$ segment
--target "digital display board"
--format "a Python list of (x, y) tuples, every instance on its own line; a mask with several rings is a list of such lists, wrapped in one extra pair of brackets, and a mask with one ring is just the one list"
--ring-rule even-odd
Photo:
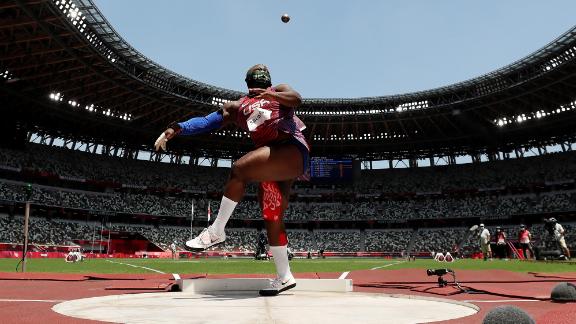
[(320, 157), (312, 157), (310, 160), (310, 174), (311, 180), (336, 182), (339, 181), (352, 181), (353, 177), (353, 160), (350, 158), (340, 158), (340, 159)]

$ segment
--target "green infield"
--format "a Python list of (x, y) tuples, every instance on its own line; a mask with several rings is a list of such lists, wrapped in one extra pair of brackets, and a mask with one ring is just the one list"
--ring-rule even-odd
[[(243, 274), (258, 273), (271, 274), (275, 272), (273, 261), (259, 261), (251, 259), (235, 258), (210, 258), (208, 259), (183, 259), (179, 260), (163, 259), (89, 259), (83, 262), (67, 263), (62, 259), (28, 259), (27, 266), (27, 272), (84, 273), (174, 273)], [(458, 260), (452, 263), (439, 263), (432, 260), (418, 260), (414, 261), (377, 259), (373, 258), (328, 258), (326, 259), (292, 259), (291, 264), (292, 272), (340, 272), (369, 269), (392, 270), (411, 268), (427, 269), (432, 268), (444, 268), (474, 270), (485, 270), (500, 269), (521, 272), (576, 272), (576, 263), (565, 263), (525, 262), (514, 260), (507, 261), (499, 260), (488, 261), (476, 260)], [(0, 259), (0, 272), (15, 272), (19, 259)]]

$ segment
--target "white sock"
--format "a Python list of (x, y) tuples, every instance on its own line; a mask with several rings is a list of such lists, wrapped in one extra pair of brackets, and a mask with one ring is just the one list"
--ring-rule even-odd
[(220, 235), (224, 234), (224, 231), (226, 224), (235, 208), (237, 203), (224, 196), (223, 195), (218, 213), (218, 214), (212, 225), (213, 228), (216, 234), (220, 236)]
[(270, 250), (272, 254), (276, 268), (278, 276), (284, 280), (292, 277), (292, 272), (291, 274), (289, 263), (287, 251), (287, 245), (282, 246), (270, 246)]

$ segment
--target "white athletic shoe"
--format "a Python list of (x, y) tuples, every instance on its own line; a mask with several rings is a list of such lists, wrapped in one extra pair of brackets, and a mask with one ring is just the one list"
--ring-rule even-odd
[(261, 296), (275, 296), (282, 292), (293, 288), (296, 286), (296, 282), (294, 278), (295, 277), (290, 277), (290, 278), (286, 280), (282, 280), (281, 278), (277, 278), (273, 280), (270, 280), (270, 286), (269, 288), (265, 288), (260, 290), (259, 293)]
[(220, 236), (213, 232), (212, 226), (208, 226), (210, 227), (204, 229), (198, 236), (193, 239), (186, 242), (185, 245), (187, 249), (194, 251), (200, 251), (219, 244), (224, 242), (226, 237), (224, 233)]

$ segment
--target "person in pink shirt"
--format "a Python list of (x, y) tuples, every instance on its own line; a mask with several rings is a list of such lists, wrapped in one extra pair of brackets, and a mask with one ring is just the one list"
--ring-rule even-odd
[(520, 230), (518, 234), (519, 247), (523, 252), (524, 257), (527, 259), (528, 257), (527, 251), (530, 251), (530, 258), (535, 258), (535, 255), (532, 247), (531, 242), (532, 237), (530, 232), (523, 223), (520, 226)]

